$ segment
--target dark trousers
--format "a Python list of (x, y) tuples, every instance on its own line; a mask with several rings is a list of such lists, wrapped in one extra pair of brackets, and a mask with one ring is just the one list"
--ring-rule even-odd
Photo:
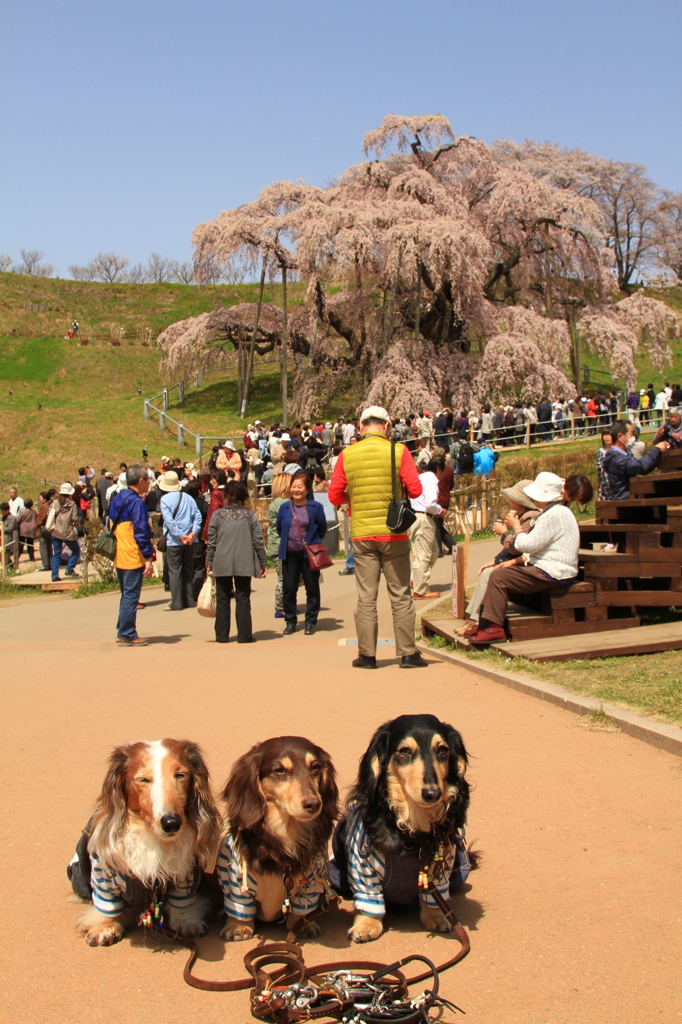
[(446, 527), (444, 518), (440, 517), (434, 517), (436, 529), (436, 540), (438, 545), (439, 553), (442, 552), (443, 545), (451, 554), (453, 547), (453, 539)]
[(252, 636), (252, 621), (250, 601), (251, 587), (251, 577), (245, 576), (216, 576), (216, 609), (215, 632), (217, 642), (227, 642), (229, 638), (231, 619), (231, 598), (235, 595), (235, 614), (237, 629), (237, 638), (239, 643), (248, 642)]
[(194, 564), (194, 545), (180, 545), (168, 546), (165, 557), (168, 567), (168, 578), (171, 595), (170, 607), (174, 610), (180, 610), (187, 607), (196, 607), (196, 602), (193, 592)]
[(21, 538), (20, 536), (18, 554), (21, 555), (25, 544), (27, 549), (28, 556), (30, 561), (35, 561), (34, 548), (34, 538)]
[(283, 589), (283, 609), (286, 622), (296, 624), (297, 620), (297, 591), (300, 578), (303, 578), (307, 598), (305, 614), (305, 620), (306, 624), (316, 625), (320, 607), (320, 570), (311, 571), (305, 551), (300, 552), (288, 552), (282, 563)]

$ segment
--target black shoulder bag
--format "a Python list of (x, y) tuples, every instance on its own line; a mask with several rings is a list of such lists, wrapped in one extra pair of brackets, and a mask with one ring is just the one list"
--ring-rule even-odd
[(392, 499), (388, 508), (386, 525), (390, 531), (397, 533), (405, 533), (416, 520), (416, 515), (406, 500), (398, 497), (398, 492), (395, 455), (396, 443), (391, 440)]

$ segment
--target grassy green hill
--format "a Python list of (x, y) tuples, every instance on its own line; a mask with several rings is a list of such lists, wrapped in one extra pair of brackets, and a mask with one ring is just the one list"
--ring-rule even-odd
[[(143, 445), (148, 447), (152, 461), (179, 450), (173, 435), (143, 419), (143, 399), (158, 393), (168, 382), (161, 377), (155, 338), (170, 323), (212, 309), (217, 301), (227, 306), (256, 299), (257, 285), (198, 287), (172, 284), (148, 285), (85, 283), (0, 273), (0, 494), (14, 481), (32, 494), (39, 484), (73, 478), (77, 467), (85, 462), (109, 468), (139, 459)], [(171, 407), (170, 414), (204, 436), (222, 436), (245, 429), (235, 412), (237, 401), (234, 373), (208, 378), (198, 391), (188, 385), (185, 405)], [(280, 416), (278, 363), (264, 359), (257, 364), (249, 415), (271, 421)], [(349, 413), (363, 396), (348, 394), (326, 411), (330, 414)], [(676, 343), (673, 366), (665, 378), (682, 376), (682, 344)], [(661, 381), (661, 375), (643, 361), (640, 365), (640, 382)], [(682, 314), (682, 288), (670, 289), (663, 297)], [(74, 317), (80, 322), (80, 340), (69, 340), (65, 336)], [(279, 288), (266, 287), (266, 300), (279, 302)], [(292, 303), (302, 302), (302, 285), (292, 285)], [(192, 448), (181, 449), (191, 459)]]

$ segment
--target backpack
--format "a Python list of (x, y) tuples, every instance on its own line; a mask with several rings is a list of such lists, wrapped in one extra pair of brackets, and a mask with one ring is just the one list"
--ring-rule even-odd
[(459, 450), (457, 454), (457, 466), (461, 474), (473, 473), (474, 469), (474, 450), (471, 444), (465, 440), (459, 442)]

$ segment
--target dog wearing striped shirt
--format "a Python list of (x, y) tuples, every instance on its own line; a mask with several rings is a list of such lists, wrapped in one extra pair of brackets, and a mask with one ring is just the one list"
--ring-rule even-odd
[(205, 920), (211, 909), (211, 900), (197, 891), (203, 870), (212, 870), (220, 835), (220, 816), (210, 791), (209, 773), (199, 747), (193, 742), (166, 739), (155, 741), (142, 741), (120, 746), (113, 751), (97, 806), (67, 870), (75, 894), (91, 903), (78, 920), (77, 929), (93, 947), (115, 944), (148, 907), (155, 892), (162, 898), (164, 922), (184, 935), (197, 936), (206, 932)]
[(235, 762), (223, 793), (227, 809), (224, 841), (217, 863), (217, 872), (223, 891), (227, 921), (221, 932), (223, 938), (233, 941), (248, 939), (253, 935), (255, 918), (265, 921), (279, 920), (285, 907), (287, 927), (299, 938), (318, 936), (319, 928), (314, 920), (301, 920), (317, 909), (321, 893), (329, 891), (327, 849), (334, 822), (338, 816), (338, 791), (333, 764), (324, 749), (302, 737), (284, 735), (256, 745)]
[(465, 778), (467, 753), (459, 731), (429, 714), (400, 716), (377, 729), (361, 759), (357, 779), (348, 796), (345, 814), (336, 827), (333, 839), (332, 884), (344, 897), (353, 897), (355, 918), (347, 936), (356, 943), (375, 940), (382, 934), (386, 903), (411, 905), (419, 903), (421, 922), (428, 931), (447, 932), (453, 928), (427, 886), (433, 883), (444, 900), (465, 882), (471, 866), (464, 840), (464, 827), (469, 800), (469, 786)]

